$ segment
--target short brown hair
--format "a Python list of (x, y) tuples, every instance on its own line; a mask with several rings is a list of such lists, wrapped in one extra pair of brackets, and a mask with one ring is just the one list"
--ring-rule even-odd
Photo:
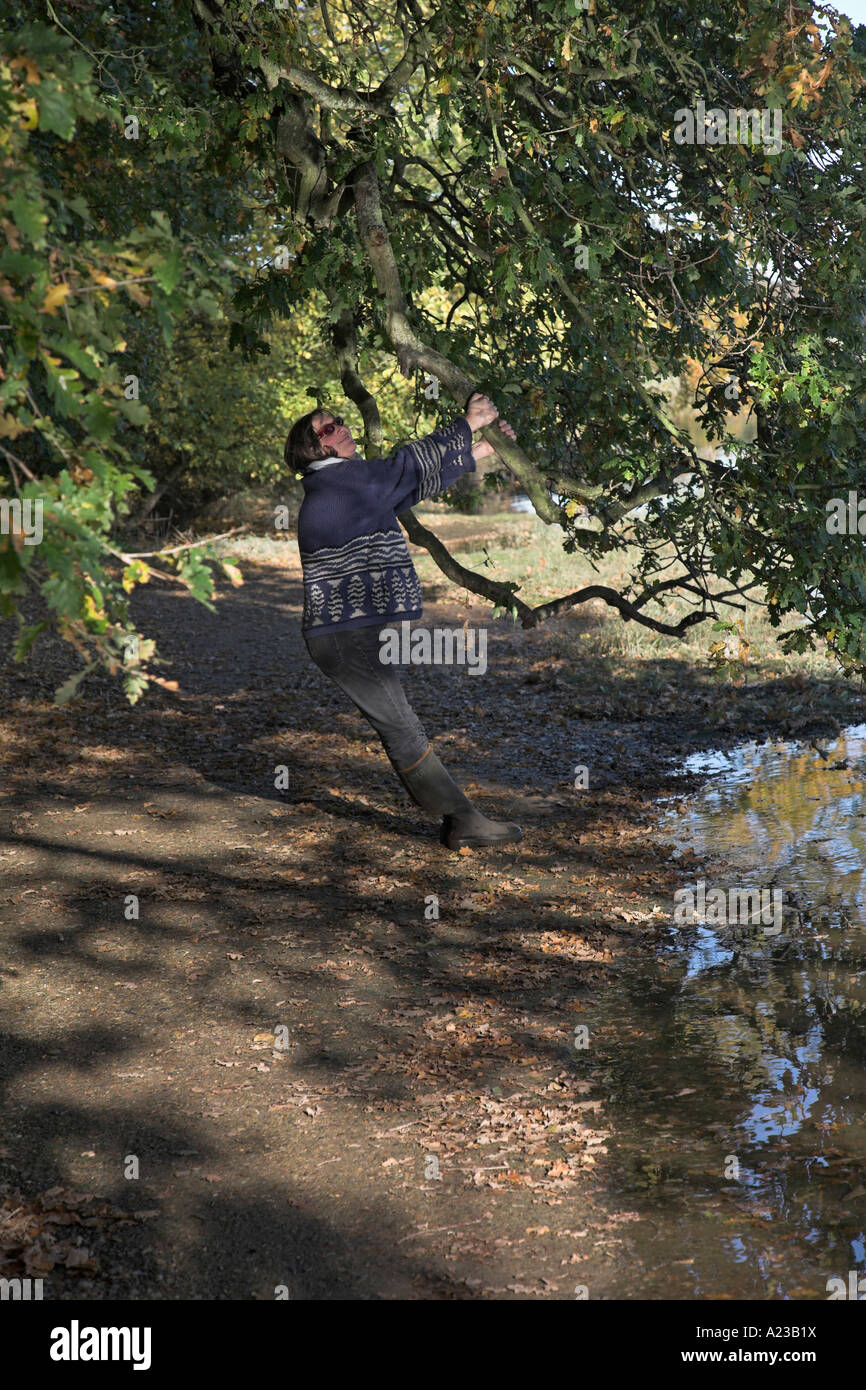
[(313, 427), (313, 422), (317, 416), (332, 412), (323, 407), (306, 414), (294, 423), (287, 438), (284, 451), (284, 460), (287, 468), (293, 472), (305, 473), (310, 462), (330, 457), (338, 457), (337, 450), (319, 439)]

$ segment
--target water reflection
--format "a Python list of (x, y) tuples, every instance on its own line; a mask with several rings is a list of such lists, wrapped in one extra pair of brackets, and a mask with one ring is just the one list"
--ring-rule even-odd
[(755, 745), (690, 758), (685, 769), (713, 774), (705, 790), (667, 808), (662, 826), (682, 857), (692, 851), (707, 865), (707, 886), (775, 885), (786, 891), (783, 931), (771, 937), (757, 925), (673, 928), (649, 969), (645, 949), (628, 964), (600, 1007), (594, 1058), (586, 1057), (587, 1076), (596, 1080), (613, 1135), (607, 1160), (621, 1187), (624, 1207), (647, 1218), (627, 1228), (634, 1287), (625, 1297), (705, 1297), (827, 1298), (826, 1280), (866, 1266), (866, 728), (858, 725), (829, 745)]
[(760, 866), (766, 880), (803, 892), (812, 900), (844, 899), (860, 921), (866, 922), (866, 724), (847, 730), (837, 741), (825, 746), (809, 744), (747, 744), (728, 753), (712, 752), (692, 755), (683, 766), (683, 772), (717, 774), (699, 798), (669, 812), (665, 824), (681, 846), (706, 855), (708, 850), (723, 856), (734, 869)]

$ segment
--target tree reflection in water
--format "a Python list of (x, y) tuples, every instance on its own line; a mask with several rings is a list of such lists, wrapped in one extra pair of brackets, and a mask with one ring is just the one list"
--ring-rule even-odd
[(866, 1268), (866, 728), (860, 725), (820, 752), (810, 745), (751, 745), (707, 762), (718, 773), (703, 791), (675, 809), (666, 824), (681, 850), (691, 849), (707, 867), (707, 886), (781, 886), (790, 904), (780, 936), (767, 937), (760, 926), (678, 926), (653, 965), (644, 952), (630, 961), (601, 1003), (593, 1053), (580, 1063), (597, 1085), (613, 1135), (608, 1158), (622, 1185), (624, 1206), (649, 1218), (629, 1225), (627, 1246), (635, 1278), (629, 1296), (827, 1298), (827, 1277)]

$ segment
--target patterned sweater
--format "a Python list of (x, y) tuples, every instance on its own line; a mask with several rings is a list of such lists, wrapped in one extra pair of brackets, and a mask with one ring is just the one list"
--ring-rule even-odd
[(302, 631), (313, 635), (419, 618), (423, 610), (419, 582), (396, 514), (452, 486), (461, 475), (475, 470), (470, 426), (463, 415), (450, 424), (421, 439), (400, 447), (388, 458), (366, 460), (358, 456), (319, 463), (303, 477), (304, 497), (298, 516), (298, 539), (303, 572), (305, 600)]

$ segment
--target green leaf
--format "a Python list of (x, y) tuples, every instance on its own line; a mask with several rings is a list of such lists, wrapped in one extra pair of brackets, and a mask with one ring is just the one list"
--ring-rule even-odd
[(54, 703), (60, 705), (66, 704), (75, 697), (79, 686), (83, 680), (96, 666), (97, 662), (91, 662), (64, 682), (54, 694)]
[(176, 247), (164, 261), (154, 266), (153, 271), (154, 279), (166, 293), (170, 293), (178, 283), (182, 272), (182, 255), (180, 249)]
[(41, 200), (37, 201), (22, 194), (17, 194), (9, 199), (7, 205), (14, 221), (24, 237), (36, 247), (41, 249), (46, 243), (45, 231), (48, 221), (48, 217)]
[(41, 633), (50, 629), (51, 624), (44, 620), (32, 625), (22, 627), (16, 642), (13, 655), (15, 661), (20, 662), (24, 660)]
[(65, 140), (70, 140), (75, 130), (75, 108), (73, 98), (53, 82), (42, 82), (37, 89), (37, 97), (39, 116), (39, 128), (55, 133)]
[(9, 595), (24, 592), (26, 587), (22, 575), (22, 565), (18, 554), (7, 537), (1, 537), (0, 542), (4, 548), (0, 549), (0, 593)]
[(98, 440), (105, 441), (111, 436), (116, 424), (116, 416), (103, 399), (98, 398), (89, 405), (84, 414), (84, 423), (89, 432)]

